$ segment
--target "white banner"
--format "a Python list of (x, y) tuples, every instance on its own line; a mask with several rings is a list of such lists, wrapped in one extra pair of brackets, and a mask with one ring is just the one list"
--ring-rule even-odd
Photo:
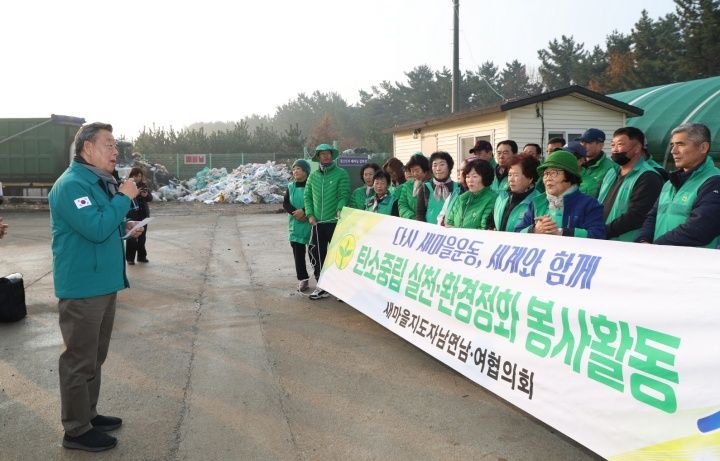
[(482, 386), (605, 457), (617, 460), (644, 459), (720, 459), (720, 253), (716, 250), (660, 246), (541, 235), (454, 229), (345, 208), (332, 240), (319, 285), (390, 330)]

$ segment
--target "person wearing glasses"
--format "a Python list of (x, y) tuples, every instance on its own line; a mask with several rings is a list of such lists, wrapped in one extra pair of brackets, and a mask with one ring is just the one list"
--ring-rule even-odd
[[(58, 298), (59, 324), (64, 346), (58, 364), (62, 423), (65, 433), (61, 445), (66, 448), (95, 452), (113, 448), (117, 443), (117, 439), (105, 433), (118, 428), (123, 424), (121, 418), (99, 415), (97, 409), (101, 380), (101, 368), (107, 356), (116, 309), (117, 292), (129, 286), (125, 270), (124, 248), (122, 237), (137, 223), (125, 219), (132, 201), (140, 194), (136, 183), (131, 179), (118, 186), (114, 173), (118, 152), (110, 124), (92, 123), (81, 127), (75, 137), (75, 156), (67, 170), (57, 179), (48, 196), (52, 239), (54, 290)], [(144, 231), (141, 227), (131, 235), (136, 239)]]
[(550, 154), (545, 162), (537, 169), (542, 178), (547, 192), (532, 199), (522, 220), (515, 230), (521, 232), (562, 236), (578, 237), (602, 239), (606, 239), (606, 228), (603, 217), (603, 206), (593, 197), (579, 191), (578, 187), (581, 181), (577, 158), (570, 152), (560, 150)]

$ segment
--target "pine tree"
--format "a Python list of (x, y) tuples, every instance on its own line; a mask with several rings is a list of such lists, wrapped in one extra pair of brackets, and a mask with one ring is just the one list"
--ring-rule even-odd
[(694, 79), (714, 76), (720, 74), (720, 39), (717, 35), (720, 31), (720, 0), (675, 0), (678, 23), (682, 31), (682, 43), (684, 50), (684, 55), (679, 59), (686, 78)]
[(562, 34), (560, 41), (553, 39), (548, 45), (548, 50), (538, 50), (538, 56), (541, 61), (539, 72), (542, 78), (543, 84), (547, 90), (553, 90), (569, 86), (574, 84), (587, 85), (587, 72), (582, 68), (588, 56), (583, 43), (576, 43), (572, 36), (568, 37)]

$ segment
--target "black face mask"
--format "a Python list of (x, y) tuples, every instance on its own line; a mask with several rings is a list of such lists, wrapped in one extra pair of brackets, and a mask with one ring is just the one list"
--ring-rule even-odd
[(611, 155), (611, 159), (616, 163), (621, 166), (622, 166), (628, 163), (631, 159), (628, 157), (626, 152), (619, 152), (617, 153), (612, 153)]

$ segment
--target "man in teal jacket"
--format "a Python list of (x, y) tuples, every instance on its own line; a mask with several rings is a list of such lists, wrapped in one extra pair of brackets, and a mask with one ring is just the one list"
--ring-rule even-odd
[[(65, 432), (62, 445), (67, 448), (89, 451), (101, 451), (114, 447), (118, 440), (104, 433), (117, 428), (123, 423), (120, 418), (99, 415), (96, 410), (101, 380), (101, 367), (107, 355), (114, 320), (117, 292), (129, 286), (125, 273), (125, 262), (122, 236), (136, 224), (124, 221), (131, 202), (138, 194), (136, 183), (130, 180), (118, 186), (113, 174), (118, 153), (110, 124), (93, 123), (81, 127), (75, 137), (75, 157), (70, 166), (55, 183), (49, 195), (51, 219), (54, 287), (59, 301), (59, 324), (65, 347), (60, 356), (58, 369), (60, 385), (61, 417)], [(142, 233), (142, 227), (132, 234), (136, 237)]]
[[(304, 195), (305, 213), (312, 227), (310, 252), (316, 280), (319, 280), (322, 265), (325, 259), (328, 245), (332, 238), (340, 212), (348, 203), (350, 195), (350, 182), (348, 172), (336, 165), (334, 161), (339, 155), (338, 150), (327, 144), (321, 144), (316, 147), (315, 155), (311, 160), (320, 164), (318, 169), (310, 174), (307, 180)], [(308, 298), (315, 300), (328, 297), (329, 293), (317, 287)]]

